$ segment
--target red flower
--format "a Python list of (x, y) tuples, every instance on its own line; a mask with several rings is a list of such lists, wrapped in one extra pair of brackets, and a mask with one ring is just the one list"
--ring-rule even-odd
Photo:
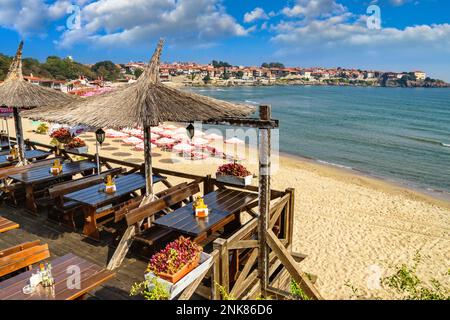
[(251, 175), (251, 174), (243, 165), (236, 163), (228, 163), (230, 164), (226, 164), (219, 167), (216, 173), (218, 175), (227, 175), (241, 177), (245, 177)]
[(78, 138), (74, 138), (73, 140), (68, 143), (67, 142), (67, 147), (70, 148), (78, 148), (85, 147), (86, 145), (86, 144), (82, 139)]
[(189, 263), (193, 260), (199, 255), (202, 250), (202, 248), (188, 238), (180, 237), (180, 238), (170, 243), (162, 250), (151, 257), (148, 267), (148, 270), (158, 275), (159, 273), (174, 274), (178, 271), (184, 266)]
[(59, 128), (51, 133), (50, 136), (52, 138), (56, 139), (58, 142), (63, 143), (67, 143), (71, 141), (72, 139), (72, 137), (70, 133), (67, 129), (63, 128)]

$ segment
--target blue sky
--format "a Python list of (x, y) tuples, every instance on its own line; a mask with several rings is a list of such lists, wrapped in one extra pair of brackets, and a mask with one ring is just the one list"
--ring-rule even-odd
[[(12, 55), (20, 39), (26, 39), (25, 56), (32, 56), (44, 61), (48, 55), (71, 56), (78, 61), (89, 63), (107, 59), (119, 62), (147, 60), (151, 54), (158, 38), (165, 37), (167, 45), (162, 58), (167, 61), (194, 61), (204, 63), (214, 60), (225, 60), (236, 65), (259, 65), (263, 62), (279, 61), (291, 66), (311, 67), (316, 66), (334, 67), (338, 66), (391, 71), (424, 70), (434, 77), (450, 81), (450, 0), (245, 0), (31, 0), (0, 0), (0, 52)], [(381, 29), (369, 28), (367, 9), (371, 5), (378, 5), (381, 11)], [(78, 22), (74, 17), (81, 17)]]

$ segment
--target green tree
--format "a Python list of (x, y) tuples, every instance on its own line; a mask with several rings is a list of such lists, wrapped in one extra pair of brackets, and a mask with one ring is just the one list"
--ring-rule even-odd
[(104, 79), (109, 81), (113, 81), (117, 80), (120, 76), (120, 69), (111, 61), (102, 61), (97, 63), (91, 68), (93, 72), (94, 72), (99, 76), (103, 77)]
[(205, 83), (209, 83), (211, 80), (211, 76), (210, 78), (209, 72), (203, 79), (203, 80)]
[(220, 61), (213, 60), (212, 63), (212, 65), (216, 68), (225, 68), (223, 67), (227, 68), (232, 67), (228, 62)]
[(12, 60), (12, 58), (8, 56), (1, 54), (0, 55), (0, 80), (4, 80), (8, 72), (10, 64), (11, 64)]
[(284, 64), (279, 62), (271, 62), (269, 63), (263, 63), (261, 66), (264, 68), (283, 68), (281, 69), (285, 68)]
[(134, 74), (136, 78), (139, 78), (143, 72), (143, 70), (141, 69), (135, 69)]

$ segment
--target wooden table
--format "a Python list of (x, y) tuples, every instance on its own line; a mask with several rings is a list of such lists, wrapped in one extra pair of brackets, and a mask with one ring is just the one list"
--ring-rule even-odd
[(195, 217), (194, 211), (191, 203), (173, 212), (155, 220), (153, 224), (168, 228), (189, 236), (193, 237), (195, 241), (200, 242), (204, 241), (208, 236), (233, 221), (239, 221), (239, 215), (243, 209), (257, 200), (257, 194), (237, 190), (225, 189), (221, 189), (208, 194), (204, 197), (204, 201), (209, 209), (209, 215), (205, 218), (199, 218)]
[[(51, 152), (47, 152), (40, 150), (28, 150), (26, 151), (25, 152), (25, 158), (28, 160), (37, 159), (35, 160), (40, 160), (44, 159), (48, 157), (53, 154)], [(7, 155), (0, 155), (0, 167), (3, 167), (12, 165), (18, 162), (19, 161), (15, 160), (11, 161), (7, 160)]]
[[(62, 257), (57, 258), (52, 261), (52, 273), (55, 280), (55, 285), (50, 288), (44, 288), (40, 285), (37, 287), (35, 292), (29, 295), (24, 294), (22, 290), (27, 284), (32, 273), (36, 273), (38, 266), (32, 270), (8, 279), (0, 283), (0, 300), (66, 300), (83, 299), (89, 291), (99, 286), (110, 279), (115, 276), (114, 272), (108, 271), (93, 263), (87, 261), (73, 254), (69, 254)], [(70, 277), (74, 275), (73, 269), (79, 268), (81, 281), (79, 287), (69, 288), (67, 285), (73, 283)]]
[[(85, 216), (85, 221), (83, 231), (84, 234), (90, 237), (99, 240), (100, 236), (97, 224), (98, 214), (98, 209), (119, 201), (124, 197), (129, 195), (134, 192), (140, 190), (145, 190), (146, 183), (144, 175), (137, 173), (120, 176), (115, 179), (117, 191), (112, 194), (108, 194), (102, 191), (102, 183), (90, 187), (65, 195), (64, 199), (78, 202), (83, 205), (83, 209)], [(153, 175), (153, 185), (167, 178), (157, 175)]]
[(0, 233), (3, 233), (7, 231), (19, 228), (19, 224), (16, 223), (9, 220), (5, 218), (0, 216)]
[(83, 161), (65, 163), (62, 165), (63, 171), (58, 175), (54, 175), (50, 173), (50, 166), (34, 168), (21, 173), (8, 176), (8, 178), (21, 183), (25, 186), (26, 196), (26, 208), (30, 211), (35, 214), (37, 213), (37, 207), (34, 195), (34, 189), (36, 185), (59, 180), (62, 178), (66, 178), (71, 177), (77, 174), (92, 170), (96, 168), (96, 163), (85, 160)]

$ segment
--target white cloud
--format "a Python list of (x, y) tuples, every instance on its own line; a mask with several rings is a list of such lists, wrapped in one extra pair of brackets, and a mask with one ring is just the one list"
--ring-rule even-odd
[(132, 0), (100, 0), (84, 6), (81, 12), (82, 26), (79, 30), (66, 30), (58, 44), (62, 47), (69, 47), (76, 43), (85, 42), (98, 45), (111, 46), (133, 45), (142, 42), (148, 42), (150, 38), (165, 37), (175, 40), (187, 42), (207, 42), (226, 37), (247, 35), (251, 30), (243, 27), (230, 15), (226, 13), (219, 0)]
[[(23, 35), (44, 34), (50, 23), (59, 20), (65, 16), (69, 17), (68, 9), (74, 4), (81, 7), (81, 29), (65, 30), (56, 42), (61, 47), (69, 47), (76, 43), (84, 43), (111, 46), (133, 45), (143, 42), (149, 42), (152, 38), (167, 37), (174, 40), (192, 43), (210, 43), (214, 40), (234, 36), (245, 36), (255, 28), (246, 29), (227, 13), (220, 0), (71, 0), (59, 0), (51, 2), (47, 0), (0, 0), (0, 27), (12, 29)], [(63, 31), (64, 26), (55, 27), (57, 31)]]
[(301, 17), (309, 19), (320, 17), (324, 17), (329, 16), (334, 14), (338, 14), (346, 11), (346, 9), (343, 5), (339, 4), (334, 0), (297, 0), (295, 5), (292, 7), (287, 7), (283, 8), (282, 13), (288, 17)]
[(252, 12), (245, 13), (244, 18), (244, 22), (249, 23), (258, 20), (265, 20), (269, 19), (269, 17), (264, 10), (264, 9), (258, 7), (251, 11)]
[(38, 34), (43, 33), (47, 25), (50, 21), (62, 18), (66, 13), (67, 7), (71, 5), (70, 0), (58, 0), (50, 4), (43, 0), (0, 0), (0, 27), (8, 28), (18, 31), (21, 35)]
[(380, 30), (372, 30), (366, 27), (366, 16), (356, 16), (349, 12), (346, 12), (340, 15), (336, 15), (325, 19), (315, 20), (305, 24), (301, 20), (283, 22), (275, 26), (273, 29), (277, 34), (273, 38), (274, 41), (287, 46), (304, 47), (314, 45), (315, 49), (326, 47), (332, 47), (343, 49), (347, 47), (400, 48), (404, 48), (412, 51), (414, 47), (427, 48), (433, 47), (450, 50), (450, 24), (419, 25), (407, 27), (403, 29), (391, 28), (384, 28)]

